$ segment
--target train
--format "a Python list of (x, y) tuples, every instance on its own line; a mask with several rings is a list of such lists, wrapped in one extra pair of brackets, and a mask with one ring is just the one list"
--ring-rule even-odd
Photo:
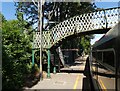
[(95, 43), (92, 47), (91, 45), (91, 50), (89, 58), (90, 69), (90, 73), (92, 86), (94, 90), (95, 91), (110, 91), (108, 90), (120, 91), (120, 22), (117, 23), (119, 24), (117, 24), (112, 28), (101, 38), (97, 41)]

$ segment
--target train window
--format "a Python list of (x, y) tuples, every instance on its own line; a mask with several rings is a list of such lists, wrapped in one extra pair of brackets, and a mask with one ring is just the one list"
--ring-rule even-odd
[(104, 51), (103, 54), (103, 62), (113, 67), (115, 67), (115, 66), (114, 63), (115, 65), (114, 61), (115, 63), (114, 56), (114, 52), (112, 51)]
[(95, 57), (96, 56), (96, 52), (92, 52), (92, 56)]
[(101, 61), (102, 61), (102, 52), (98, 52), (98, 60)]

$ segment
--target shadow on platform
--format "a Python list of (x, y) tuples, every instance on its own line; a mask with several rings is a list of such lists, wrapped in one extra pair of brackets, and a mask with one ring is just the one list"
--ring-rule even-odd
[(59, 72), (71, 73), (83, 73), (85, 71), (81, 70), (73, 70), (69, 69), (71, 70), (62, 70)]

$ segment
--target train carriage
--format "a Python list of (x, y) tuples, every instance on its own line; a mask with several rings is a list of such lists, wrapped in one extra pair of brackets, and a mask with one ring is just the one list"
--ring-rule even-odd
[(100, 90), (104, 90), (103, 89), (107, 91), (108, 90), (113, 90), (120, 91), (120, 21), (115, 27), (111, 29), (99, 40), (92, 46), (90, 56), (90, 71), (93, 85), (94, 89)]

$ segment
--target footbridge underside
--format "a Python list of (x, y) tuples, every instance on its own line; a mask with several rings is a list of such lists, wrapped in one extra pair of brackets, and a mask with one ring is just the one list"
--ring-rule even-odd
[(41, 38), (40, 40), (40, 32), (35, 32), (33, 39), (34, 40), (33, 43), (33, 47), (36, 48), (40, 48), (40, 46), (42, 43), (42, 47), (45, 48), (49, 49), (50, 48), (57, 43), (62, 40), (70, 36), (76, 35), (84, 33), (90, 34), (103, 33), (107, 31), (114, 26), (119, 22), (119, 18), (118, 18), (120, 14), (120, 12), (119, 14), (120, 8), (116, 7), (118, 8), (113, 8), (102, 10), (97, 11), (90, 13), (84, 14), (77, 16), (75, 16), (71, 18), (60, 23), (51, 29), (52, 30), (47, 31), (43, 31), (42, 34), (42, 42), (41, 44), (40, 42)]

